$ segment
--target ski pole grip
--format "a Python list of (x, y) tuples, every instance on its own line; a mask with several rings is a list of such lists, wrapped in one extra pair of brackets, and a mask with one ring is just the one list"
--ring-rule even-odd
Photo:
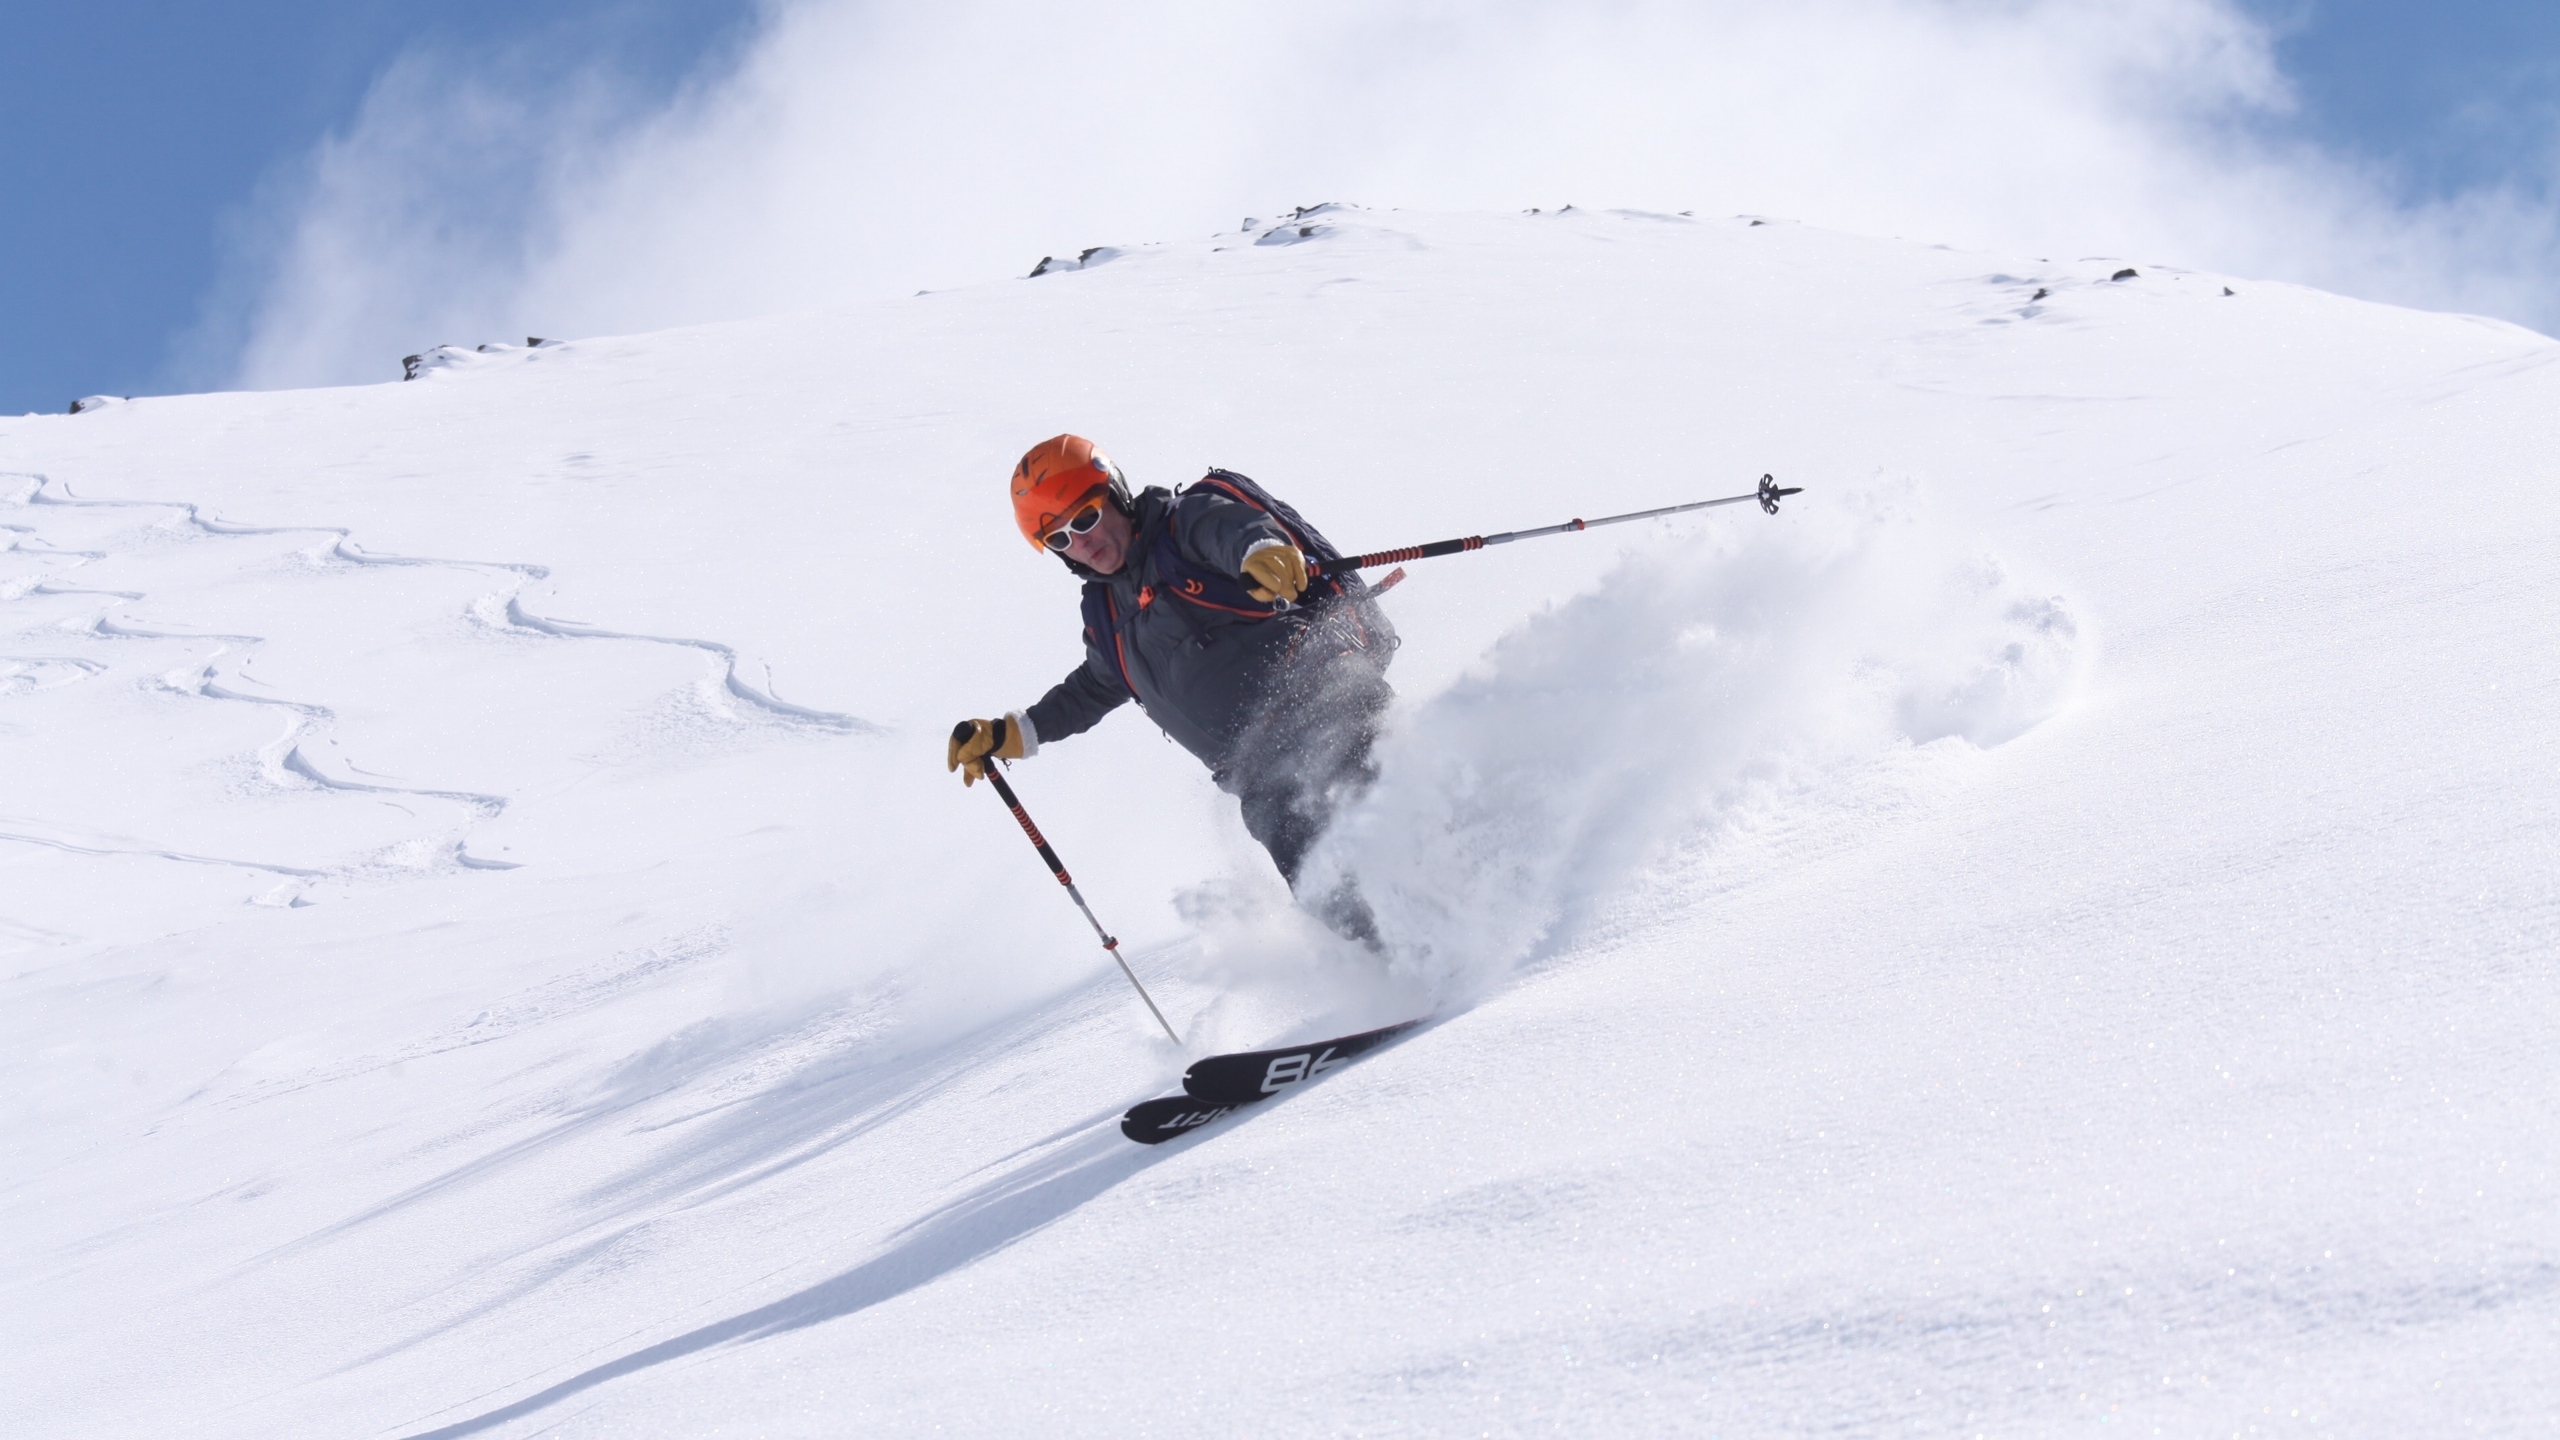
[[(990, 758), (994, 751), (1003, 748), (1010, 722), (1001, 717), (989, 723), (993, 741), (990, 747)], [(966, 720), (956, 725), (951, 738), (955, 744), (965, 743), (974, 736), (978, 722), (974, 720)]]

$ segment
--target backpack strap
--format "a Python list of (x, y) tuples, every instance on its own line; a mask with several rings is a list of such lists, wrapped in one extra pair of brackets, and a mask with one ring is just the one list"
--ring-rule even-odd
[(1162, 593), (1202, 608), (1258, 619), (1280, 614), (1287, 607), (1281, 602), (1256, 600), (1240, 579), (1223, 575), (1207, 567), (1196, 564), (1181, 553), (1174, 537), (1174, 527), (1168, 523), (1154, 545), (1153, 558)]
[(1133, 699), (1137, 698), (1137, 692), (1129, 672), (1116, 602), (1107, 583), (1086, 582), (1081, 605), (1088, 642), (1105, 649), (1113, 658), (1125, 688)]
[[(1233, 472), (1213, 469), (1202, 479), (1185, 488), (1183, 493), (1203, 488), (1254, 508), (1272, 520), (1302, 554), (1323, 562), (1339, 559), (1341, 554), (1302, 520), (1295, 511), (1264, 491), (1259, 484)], [(1313, 578), (1308, 588), (1310, 595), (1337, 598), (1348, 592), (1343, 577), (1328, 573)], [(1263, 606), (1265, 613), (1277, 613), (1277, 606)]]
[[(1257, 600), (1240, 577), (1228, 576), (1194, 562), (1182, 554), (1175, 538), (1176, 526), (1170, 514), (1151, 551), (1164, 592), (1199, 607), (1256, 619), (1267, 618), (1328, 600), (1359, 593), (1356, 576), (1318, 575), (1297, 602)], [(1204, 489), (1251, 507), (1273, 521), (1302, 553), (1321, 561), (1341, 558), (1336, 550), (1288, 508), (1247, 478), (1222, 470), (1214, 470), (1176, 495)]]

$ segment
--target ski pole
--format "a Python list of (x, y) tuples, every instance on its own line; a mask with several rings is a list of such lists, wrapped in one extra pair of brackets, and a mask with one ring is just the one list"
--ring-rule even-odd
[(1526, 530), (1448, 540), (1320, 562), (1309, 558), (1307, 565), (1310, 576), (1338, 573), (1413, 560), (1467, 552), (1515, 541), (1757, 500), (1766, 513), (1776, 515), (1780, 498), (1800, 493), (1803, 487), (1777, 488), (1772, 475), (1764, 475), (1753, 493), (1651, 509), (1586, 521), (1578, 518), (1561, 524)]
[[(992, 753), (985, 760), (983, 774), (1012, 813), (1039, 854), (1093, 928), (1106, 951), (1110, 953), (1164, 1031), (1177, 1046), (1182, 1042), (1119, 951), (1119, 943), (1099, 922), (1055, 852), (1038, 829), (999, 769)], [(965, 741), (974, 734), (973, 722), (962, 722), (954, 731), (954, 740)], [(1008, 722), (1000, 719), (994, 723), (1000, 727)]]

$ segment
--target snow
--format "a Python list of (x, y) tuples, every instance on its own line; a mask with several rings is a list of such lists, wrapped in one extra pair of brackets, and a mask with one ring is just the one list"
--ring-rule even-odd
[[(145, 400), (0, 423), (0, 1138), (0, 1427), (13, 1435), (1633, 1434), (2542, 1433), (2560, 1417), (2560, 721), (2560, 344), (2513, 327), (2126, 259), (1994, 257), (1745, 220), (1588, 211), (1489, 217), (1332, 208), (902, 302), (635, 337), (446, 349), (410, 384)], [(1384, 968), (1298, 917), (1226, 802), (1134, 709), (1013, 769), (1022, 796), (1188, 1042), (1167, 1044), (994, 800), (941, 770), (951, 722), (1029, 703), (1076, 659), (1073, 588), (1006, 523), (997, 480), (1025, 445), (1072, 428), (1153, 484), (1225, 464), (1273, 485), (1346, 546), (1370, 549), (1800, 483), (1777, 518), (1747, 506), (1419, 563), (1388, 603), (1405, 638), (1382, 779), (1322, 861), (1362, 875), (1394, 948)], [(1116, 1117), (1206, 1051), (1362, 1027), (1430, 1008), (1436, 1024), (1303, 1092), (1155, 1150), (1124, 1142)]]

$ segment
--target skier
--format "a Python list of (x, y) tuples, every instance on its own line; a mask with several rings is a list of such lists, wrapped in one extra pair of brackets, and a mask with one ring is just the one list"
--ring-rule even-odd
[[(1120, 470), (1084, 438), (1061, 434), (1024, 455), (1008, 484), (1016, 522), (1028, 542), (1057, 555), (1083, 583), (1084, 660), (1037, 703), (994, 720), (973, 719), (948, 742), (947, 766), (973, 785), (993, 760), (1028, 758), (1048, 744), (1085, 731), (1133, 697), (1164, 732), (1207, 765), (1216, 784), (1240, 800), (1243, 821), (1296, 893), (1308, 853), (1340, 805), (1372, 781), (1371, 745), (1392, 693), (1383, 676), (1398, 640), (1356, 574), (1309, 576), (1307, 557), (1340, 558), (1295, 512), (1245, 477), (1219, 469), (1177, 493), (1153, 486), (1132, 495)], [(1376, 946), (1373, 918), (1348, 882), (1323, 896), (1299, 898), (1339, 934)]]

